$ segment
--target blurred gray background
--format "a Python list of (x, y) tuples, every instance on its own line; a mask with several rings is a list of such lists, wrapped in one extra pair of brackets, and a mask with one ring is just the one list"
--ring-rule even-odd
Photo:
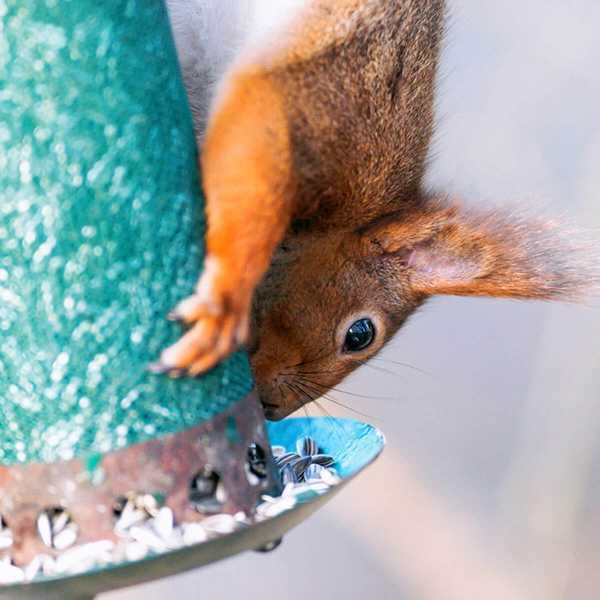
[[(600, 306), (579, 306), (447, 298), (434, 301), (409, 323), (383, 355), (341, 385), (341, 389), (370, 398), (335, 392), (334, 398), (361, 412), (386, 433), (389, 445), (379, 461), (319, 514), (290, 534), (278, 551), (268, 555), (247, 554), (183, 576), (105, 596), (103, 600), (228, 599), (263, 600), (266, 596), (290, 600), (371, 599), (376, 600), (559, 599), (596, 600), (600, 595)], [(571, 217), (590, 229), (600, 226), (600, 2), (596, 0), (450, 0), (451, 22), (442, 63), (438, 101), (439, 126), (429, 181), (475, 204), (524, 205)], [(326, 400), (322, 406), (335, 415), (356, 416)], [(398, 365), (399, 360), (425, 372)]]

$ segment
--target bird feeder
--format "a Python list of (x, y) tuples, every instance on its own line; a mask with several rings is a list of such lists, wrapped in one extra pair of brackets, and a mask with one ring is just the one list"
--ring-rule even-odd
[[(271, 441), (254, 391), (247, 356), (239, 351), (202, 377), (174, 379), (152, 373), (146, 367), (180, 335), (180, 327), (164, 317), (180, 299), (190, 294), (202, 268), (204, 223), (195, 140), (164, 4), (161, 1), (74, 2), (6, 0), (0, 3), (0, 597), (86, 598), (122, 586), (186, 570), (250, 548), (266, 547), (328, 499), (338, 485), (289, 504), (289, 509), (256, 519), (256, 508), (281, 492), (281, 475), (274, 461), (270, 444), (291, 445), (293, 437), (316, 431), (315, 439), (325, 448), (336, 437), (327, 433), (328, 426), (346, 431), (348, 447), (328, 448), (339, 457), (342, 483), (374, 458), (382, 446), (377, 431), (356, 422), (292, 421), (271, 426)], [(363, 445), (349, 444), (359, 433)]]

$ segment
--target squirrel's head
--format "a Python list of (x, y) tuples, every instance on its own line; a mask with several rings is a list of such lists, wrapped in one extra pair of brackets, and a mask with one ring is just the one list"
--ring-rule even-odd
[(259, 394), (268, 418), (279, 419), (326, 392), (382, 348), (416, 309), (430, 297), (439, 294), (573, 300), (586, 293), (597, 280), (595, 263), (580, 238), (549, 220), (520, 218), (501, 212), (473, 213), (445, 200), (429, 199), (405, 211), (387, 215), (356, 230), (321, 233), (301, 233), (289, 235), (277, 252), (267, 276), (256, 293), (253, 314), (253, 339), (249, 349)]

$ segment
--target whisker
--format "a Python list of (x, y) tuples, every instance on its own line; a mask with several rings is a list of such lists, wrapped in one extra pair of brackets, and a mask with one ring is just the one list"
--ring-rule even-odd
[(361, 394), (354, 392), (352, 392), (335, 387), (326, 385), (303, 376), (302, 380), (308, 382), (314, 386), (322, 388), (325, 392), (331, 390), (336, 392), (363, 399), (372, 400), (396, 400), (396, 397), (390, 396), (377, 396)]
[(431, 377), (433, 377), (433, 374), (420, 368), (405, 362), (397, 361), (377, 356), (374, 356), (369, 359), (371, 360), (384, 362), (404, 367), (424, 375)]
[(363, 360), (357, 359), (357, 363), (358, 362), (363, 366), (369, 367), (370, 369), (397, 377), (400, 377), (400, 374), (385, 368), (370, 364), (368, 360)]
[(350, 437), (347, 432), (343, 429), (335, 417), (325, 409), (318, 401), (320, 395), (317, 390), (312, 390), (303, 386), (301, 386), (300, 382), (296, 381), (293, 383), (299, 385), (304, 395), (308, 398), (324, 413), (325, 417), (332, 422), (339, 432), (340, 430), (346, 439)]
[(313, 363), (322, 358), (326, 353), (327, 355), (328, 349), (324, 348), (322, 352), (318, 353), (315, 357), (310, 360), (306, 361), (300, 361), (300, 362), (290, 366), (289, 368), (295, 368), (305, 366)]
[(333, 398), (321, 390), (319, 390), (319, 384), (305, 380), (298, 382), (303, 384), (305, 388), (311, 390), (320, 397), (331, 402), (336, 405), (360, 416), (371, 419), (378, 419), (372, 415), (362, 412), (338, 400)]
[(329, 373), (335, 373), (333, 374), (341, 373), (346, 371), (346, 369), (342, 368), (338, 368), (340, 369), (332, 369), (334, 370), (329, 369), (326, 371), (322, 370), (316, 371), (301, 371), (299, 370), (293, 373), (290, 374), (294, 375), (296, 374), (305, 375), (320, 375), (326, 372)]

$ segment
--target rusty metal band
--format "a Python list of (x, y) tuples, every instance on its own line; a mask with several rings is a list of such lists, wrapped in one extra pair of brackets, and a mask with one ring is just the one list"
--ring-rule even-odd
[[(275, 469), (264, 425), (264, 416), (254, 391), (210, 421), (178, 433), (131, 446), (105, 454), (48, 464), (33, 463), (0, 468), (0, 513), (13, 533), (13, 545), (3, 553), (19, 564), (26, 563), (39, 553), (58, 554), (43, 544), (38, 533), (36, 521), (40, 512), (50, 507), (62, 507), (68, 510), (79, 531), (78, 543), (107, 539), (116, 541), (114, 507), (115, 499), (132, 492), (148, 493), (164, 498), (164, 504), (170, 508), (178, 522), (200, 521), (204, 516), (189, 502), (190, 481), (198, 471), (207, 465), (219, 473), (224, 495), (218, 512), (234, 514), (240, 510), (251, 515), (262, 494), (278, 487)], [(250, 443), (259, 444), (266, 452), (267, 475), (264, 479), (249, 481), (247, 473), (247, 454)]]

